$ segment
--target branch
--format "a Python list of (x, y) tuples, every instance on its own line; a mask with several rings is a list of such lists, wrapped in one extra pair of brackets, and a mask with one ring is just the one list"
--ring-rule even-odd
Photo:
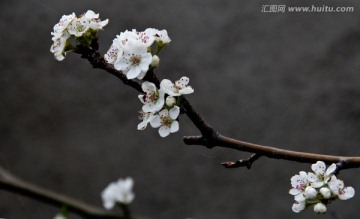
[[(131, 218), (122, 216), (113, 212), (107, 211), (97, 207), (88, 204), (75, 199), (38, 186), (25, 181), (18, 178), (13, 175), (0, 166), (0, 188), (6, 190), (32, 198), (44, 203), (52, 205), (59, 208), (64, 205), (66, 206), (69, 211), (79, 215), (85, 218), (94, 219), (129, 219)], [(131, 219), (141, 219), (133, 217)]]
[[(281, 159), (303, 163), (314, 163), (321, 160), (328, 164), (342, 162), (341, 169), (357, 168), (360, 167), (360, 157), (351, 157), (327, 155), (286, 150), (273, 147), (266, 146), (245, 142), (227, 137), (220, 134), (209, 125), (205, 121), (186, 98), (182, 97), (180, 104), (181, 109), (182, 109), (201, 133), (201, 136), (185, 136), (183, 139), (185, 144), (192, 145), (202, 145), (209, 148), (218, 147), (228, 148), (246, 152), (256, 153), (247, 160), (239, 161), (234, 165), (249, 166), (260, 157), (263, 156), (276, 159)], [(119, 78), (126, 84), (134, 88), (143, 94), (140, 83), (135, 81), (126, 79), (126, 76), (121, 71), (117, 71), (114, 67), (108, 64), (96, 49), (87, 48), (83, 48), (76, 52), (80, 54), (85, 58), (96, 68), (103, 69)], [(159, 88), (160, 81), (151, 68), (144, 79), (153, 83)]]
[(253, 162), (254, 162), (261, 157), (261, 155), (254, 153), (256, 154), (252, 154), (249, 158), (236, 161), (237, 162), (230, 161), (222, 163), (220, 164), (222, 165), (226, 168), (236, 168), (246, 166), (249, 170), (251, 167)]

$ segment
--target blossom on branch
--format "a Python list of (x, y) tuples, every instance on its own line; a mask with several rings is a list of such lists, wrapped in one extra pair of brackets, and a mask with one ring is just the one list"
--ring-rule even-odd
[(143, 112), (150, 112), (154, 113), (159, 111), (163, 108), (164, 104), (164, 98), (165, 92), (161, 89), (157, 89), (155, 85), (155, 84), (145, 81), (142, 85), (142, 90), (147, 94), (139, 95), (138, 97), (140, 101), (144, 104), (142, 108)]
[(70, 40), (73, 36), (80, 44), (88, 46), (91, 44), (92, 40), (96, 39), (96, 35), (97, 31), (103, 29), (103, 27), (107, 25), (108, 19), (101, 21), (99, 18), (99, 14), (95, 14), (93, 11), (89, 10), (86, 13), (76, 17), (75, 13), (68, 15), (63, 15), (58, 23), (54, 25), (53, 32), (51, 32), (53, 43), (50, 50), (54, 55), (55, 59), (61, 61), (65, 58), (66, 52), (70, 51), (76, 48), (70, 44)]
[(170, 133), (174, 133), (178, 131), (179, 129), (179, 124), (176, 120), (179, 115), (180, 111), (180, 109), (178, 106), (174, 106), (172, 109), (168, 110), (169, 109), (164, 109), (159, 112), (158, 115), (154, 115), (154, 116), (150, 121), (151, 126), (154, 128), (159, 128), (159, 133), (161, 137), (165, 137), (169, 135)]
[(178, 80), (174, 82), (176, 83), (174, 85), (170, 80), (166, 79), (163, 79), (161, 82), (160, 86), (164, 91), (167, 94), (171, 96), (179, 96), (187, 94), (190, 94), (194, 92), (193, 88), (190, 86), (188, 86), (189, 82), (189, 78), (187, 77), (182, 77)]
[[(130, 31), (127, 30), (117, 35), (109, 49), (105, 55), (105, 59), (109, 64), (113, 64), (115, 69), (122, 71), (126, 75), (128, 79), (132, 79), (136, 78), (140, 80), (144, 78), (151, 65), (152, 68), (158, 67), (160, 58), (156, 55), (166, 43), (167, 45), (171, 41), (167, 34), (166, 30), (159, 31), (159, 30), (153, 28), (149, 28), (144, 31), (140, 32), (134, 29)], [(152, 53), (154, 50), (156, 44), (156, 52)]]
[(355, 191), (353, 187), (345, 187), (343, 181), (338, 179), (334, 174), (337, 168), (336, 164), (332, 164), (326, 169), (325, 162), (319, 161), (311, 166), (311, 167), (314, 172), (307, 173), (303, 171), (296, 175), (291, 178), (291, 183), (292, 189), (290, 189), (289, 193), (294, 196), (295, 203), (293, 204), (292, 209), (294, 212), (298, 213), (302, 211), (309, 206), (314, 205), (314, 213), (326, 213), (327, 209), (326, 205), (333, 201), (338, 199), (342, 200), (346, 200), (351, 198), (355, 195)]
[(103, 204), (106, 209), (112, 209), (115, 205), (117, 203), (126, 204), (126, 205), (131, 203), (135, 197), (135, 196), (132, 190), (133, 186), (133, 179), (129, 177), (128, 177), (124, 179), (119, 179), (118, 181), (110, 183), (101, 194), (102, 200), (103, 200)]

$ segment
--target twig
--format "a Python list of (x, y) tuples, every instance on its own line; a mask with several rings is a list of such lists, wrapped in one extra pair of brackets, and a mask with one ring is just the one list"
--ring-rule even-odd
[[(25, 181), (16, 177), (10, 173), (0, 166), (0, 188), (6, 190), (29, 197), (48, 204), (61, 208), (61, 206), (65, 205), (69, 211), (79, 215), (85, 218), (94, 219), (130, 219), (128, 218), (110, 211), (107, 211), (97, 207), (88, 204), (75, 199), (38, 186)], [(139, 218), (131, 217), (134, 219), (141, 219)]]
[(249, 158), (236, 161), (235, 162), (231, 161), (225, 162), (220, 164), (222, 165), (226, 168), (237, 168), (246, 166), (249, 170), (251, 167), (253, 162), (254, 162), (261, 157), (261, 155), (254, 153), (256, 154), (252, 154)]

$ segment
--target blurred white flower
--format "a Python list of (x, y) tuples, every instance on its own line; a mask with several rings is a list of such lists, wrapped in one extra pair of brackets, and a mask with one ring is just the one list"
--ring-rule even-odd
[(60, 214), (54, 215), (56, 216), (52, 219), (67, 219), (67, 217), (66, 217), (62, 214), (58, 213)]
[(66, 32), (65, 31), (62, 35), (56, 36), (53, 37), (53, 41), (54, 41), (51, 47), (50, 48), (50, 52), (52, 52), (53, 53), (56, 60), (61, 61), (64, 59), (66, 54), (65, 49), (67, 42), (70, 36), (70, 34)]
[(101, 195), (103, 202), (103, 204), (106, 209), (110, 209), (114, 207), (116, 203), (129, 204), (132, 202), (135, 197), (135, 196), (132, 190), (133, 186), (133, 182), (132, 178), (128, 177), (125, 179), (120, 179), (117, 181), (109, 184), (109, 186), (103, 191)]

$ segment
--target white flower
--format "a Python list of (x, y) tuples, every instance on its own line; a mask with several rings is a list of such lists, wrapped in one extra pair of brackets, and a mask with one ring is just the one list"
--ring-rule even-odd
[(149, 112), (140, 111), (139, 113), (140, 113), (139, 119), (143, 121), (142, 122), (138, 124), (137, 129), (140, 130), (144, 130), (147, 126), (151, 119), (153, 118), (154, 114)]
[(161, 31), (157, 29), (153, 28), (147, 28), (144, 32), (148, 34), (146, 35), (150, 35), (154, 36), (156, 42), (159, 42), (163, 44), (169, 44), (171, 41), (166, 30), (161, 30)]
[(162, 89), (157, 89), (155, 85), (156, 84), (154, 84), (150, 82), (144, 82), (142, 85), (142, 89), (146, 94), (138, 96), (139, 100), (144, 104), (142, 108), (143, 112), (152, 112), (154, 113), (159, 111), (163, 108), (164, 104), (164, 96), (165, 94)]
[(317, 194), (316, 188), (315, 190), (313, 187), (309, 186), (307, 186), (305, 190), (305, 195), (307, 199), (312, 199), (316, 198)]
[(77, 37), (81, 37), (89, 28), (90, 20), (85, 17), (86, 16), (82, 16), (78, 18), (75, 18), (70, 24), (68, 28), (68, 32), (72, 35), (76, 36)]
[(53, 37), (53, 41), (54, 41), (49, 51), (53, 53), (56, 60), (61, 61), (65, 58), (66, 52), (64, 51), (68, 40), (70, 36), (69, 33), (65, 32), (60, 36), (58, 37)]
[(179, 115), (180, 111), (180, 109), (178, 106), (174, 106), (173, 108), (169, 110), (165, 109), (161, 110), (158, 115), (153, 115), (155, 116), (151, 119), (150, 123), (153, 128), (157, 128), (160, 127), (159, 129), (159, 133), (161, 137), (165, 137), (169, 135), (170, 133), (174, 133), (178, 131), (179, 129), (179, 124), (176, 120)]
[(343, 181), (336, 178), (336, 176), (332, 176), (330, 181), (328, 183), (330, 189), (332, 193), (336, 195), (342, 200), (346, 200), (351, 198), (354, 196), (355, 192), (354, 188), (349, 186), (350, 187), (345, 187)]
[(318, 203), (314, 205), (314, 212), (317, 213), (326, 213), (327, 209), (325, 205), (322, 203)]
[(108, 187), (102, 192), (101, 197), (102, 195), (103, 204), (106, 209), (110, 209), (113, 208), (116, 203), (129, 204), (132, 202), (135, 197), (134, 193), (132, 192), (133, 182), (132, 178), (128, 177), (125, 179), (120, 179), (116, 182), (110, 183)]
[(166, 93), (171, 96), (179, 96), (187, 94), (190, 94), (194, 92), (193, 88), (191, 86), (187, 86), (189, 82), (189, 78), (187, 77), (182, 77), (173, 84), (170, 80), (166, 79), (163, 79), (161, 82), (160, 86), (165, 92)]
[(298, 203), (303, 202), (306, 200), (305, 195), (305, 190), (309, 183), (307, 179), (307, 175), (306, 172), (300, 170), (299, 175), (296, 175), (291, 178), (291, 184), (293, 188), (291, 190), (290, 188), (289, 194), (294, 195), (295, 201), (300, 202)]
[(88, 10), (83, 16), (87, 19), (88, 19), (90, 23), (89, 24), (89, 28), (91, 28), (93, 30), (99, 30), (103, 29), (103, 27), (107, 25), (109, 20), (107, 19), (103, 21), (102, 22), (99, 18), (99, 14), (95, 14), (92, 10)]
[(329, 181), (331, 176), (332, 176), (336, 169), (336, 164), (334, 164), (330, 165), (326, 170), (326, 166), (324, 162), (320, 161), (318, 161), (318, 162), (312, 165), (311, 167), (315, 174), (310, 172), (308, 175), (308, 178), (314, 188), (319, 188), (321, 187)]
[(58, 34), (62, 34), (64, 30), (65, 31), (68, 27), (68, 26), (73, 19), (75, 19), (75, 13), (73, 13), (69, 15), (63, 15), (60, 20), (54, 27), (53, 30), (54, 28), (54, 33), (52, 33), (53, 35)]
[(166, 101), (165, 101), (167, 106), (170, 107), (174, 106), (176, 103), (176, 99), (174, 97), (170, 96), (169, 95), (166, 99)]
[(304, 202), (297, 202), (293, 204), (292, 208), (293, 212), (298, 213), (304, 210), (306, 206), (306, 202), (302, 201)]
[(123, 55), (119, 58), (118, 58), (114, 64), (115, 69), (123, 71), (124, 74), (126, 74), (127, 78), (130, 79), (136, 78), (141, 79), (143, 78), (148, 70), (152, 60), (152, 56), (151, 53), (147, 52), (147, 46), (143, 44), (140, 44), (129, 40), (123, 48)]
[(331, 197), (331, 193), (330, 189), (326, 187), (322, 187), (320, 190), (321, 195), (326, 199), (329, 199)]

